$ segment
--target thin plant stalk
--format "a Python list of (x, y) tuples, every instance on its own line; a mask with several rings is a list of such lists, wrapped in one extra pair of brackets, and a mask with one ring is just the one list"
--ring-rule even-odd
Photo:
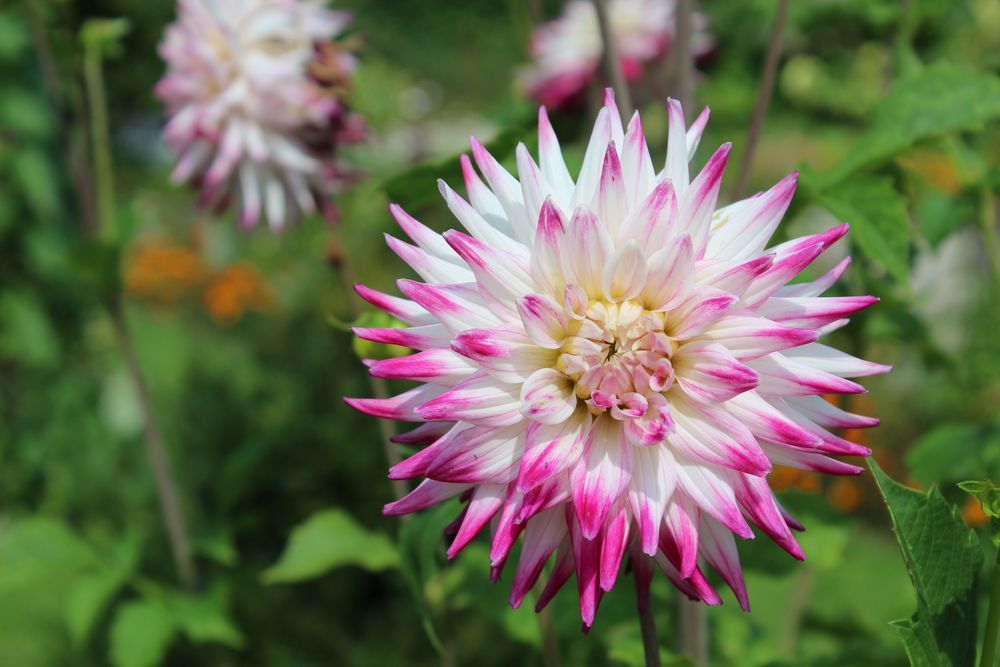
[(988, 186), (981, 186), (979, 194), (979, 213), (978, 220), (984, 247), (990, 265), (995, 287), (1000, 294), (1000, 235), (997, 230), (996, 203), (992, 189)]
[(673, 53), (675, 89), (674, 95), (681, 103), (684, 108), (693, 111), (694, 107), (694, 60), (693, 47), (693, 0), (679, 0), (676, 6), (676, 38), (672, 48)]
[(988, 614), (986, 622), (984, 639), (979, 667), (993, 667), (996, 659), (998, 632), (1000, 632), (1000, 551), (998, 551), (993, 577)]
[(634, 110), (631, 93), (625, 77), (615, 37), (611, 25), (607, 7), (606, 0), (593, 0), (598, 19), (603, 46), (603, 59), (607, 80), (615, 91), (616, 101), (624, 122), (628, 122), (630, 116)]
[(83, 69), (90, 125), (91, 148), (94, 172), (94, 181), (96, 216), (99, 226), (99, 234), (104, 241), (113, 242), (117, 236), (115, 213), (115, 197), (114, 174), (111, 155), (108, 110), (103, 75), (101, 52), (97, 48), (84, 49)]
[[(172, 556), (182, 585), (188, 590), (196, 590), (198, 578), (176, 480), (170, 465), (162, 431), (154, 409), (148, 383), (132, 340), (120, 295), (116, 294), (108, 306), (117, 341), (140, 406), (147, 452), (162, 516), (167, 532)], [(114, 169), (111, 154), (107, 107), (102, 70), (102, 59), (99, 50), (84, 49), (84, 81), (91, 130), (94, 195), (98, 232), (105, 242), (118, 242), (115, 212)]]
[(743, 197), (749, 184), (753, 161), (773, 93), (778, 66), (782, 49), (789, 5), (789, 0), (778, 0), (776, 11), (758, 89), (747, 138), (735, 189), (735, 200)]
[(709, 638), (706, 608), (704, 604), (692, 601), (683, 596), (679, 596), (679, 618), (680, 652), (697, 665), (703, 666), (708, 664), (708, 658)]
[(554, 622), (552, 608), (551, 606), (547, 606), (537, 614), (541, 639), (541, 644), (543, 659), (543, 664), (547, 667), (560, 667), (560, 660), (558, 644), (554, 628)]
[(147, 453), (153, 474), (162, 516), (168, 533), (170, 548), (182, 585), (188, 590), (195, 590), (197, 586), (197, 575), (178, 490), (167, 455), (162, 431), (156, 416), (146, 378), (133, 344), (122, 305), (120, 301), (111, 306), (112, 322), (124, 361), (139, 402), (143, 423)]
[(802, 622), (808, 607), (815, 581), (815, 571), (807, 566), (799, 569), (796, 576), (785, 619), (778, 644), (780, 655), (791, 657), (795, 655), (802, 626)]
[[(651, 594), (645, 605), (640, 602), (638, 607), (640, 627), (646, 667), (661, 667), (660, 651), (651, 599)], [(635, 578), (637, 589), (637, 596), (640, 601), (643, 599), (642, 582), (636, 573)]]

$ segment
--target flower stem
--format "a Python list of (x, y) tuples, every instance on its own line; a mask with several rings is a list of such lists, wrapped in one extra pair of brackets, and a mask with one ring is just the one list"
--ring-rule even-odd
[(681, 103), (682, 107), (690, 113), (694, 112), (694, 57), (692, 45), (693, 41), (693, 0), (679, 0), (676, 6), (676, 38), (673, 46), (675, 71), (675, 96)]
[(707, 616), (705, 612), (705, 607), (702, 603), (691, 601), (680, 595), (679, 600), (680, 650), (682, 654), (686, 656), (697, 665), (708, 665), (708, 637)]
[(109, 123), (100, 49), (84, 47), (83, 70), (90, 124), (91, 145), (94, 174), (94, 188), (96, 207), (96, 217), (99, 227), (99, 235), (105, 242), (116, 242), (117, 234), (115, 214), (115, 194), (113, 164), (111, 156)]
[[(109, 311), (119, 348), (139, 402), (148, 457), (173, 559), (182, 585), (190, 592), (197, 588), (197, 572), (193, 558), (177, 485), (170, 466), (161, 429), (154, 410), (146, 378), (132, 340), (120, 293), (110, 298)], [(119, 242), (116, 225), (114, 183), (114, 166), (111, 154), (107, 107), (102, 70), (102, 57), (99, 49), (84, 47), (84, 80), (91, 134), (91, 155), (93, 166), (93, 199), (88, 199), (81, 193), (81, 202), (90, 201), (94, 207), (93, 216), (97, 224), (97, 232), (105, 242), (115, 244)]]
[(547, 606), (537, 614), (541, 639), (543, 658), (543, 664), (547, 667), (560, 667), (560, 662), (558, 644), (554, 629), (552, 606)]
[[(651, 599), (646, 605), (638, 604), (638, 610), (641, 634), (643, 644), (646, 667), (661, 667), (660, 651)], [(643, 593), (637, 588), (642, 585), (638, 576), (636, 576), (637, 592), (641, 600)]]
[(763, 67), (742, 160), (735, 190), (735, 200), (743, 197), (749, 184), (753, 160), (773, 92), (783, 41), (789, 4), (789, 0), (778, 0), (778, 3)]
[(979, 214), (978, 219), (985, 249), (990, 265), (996, 289), (1000, 292), (1000, 236), (997, 231), (996, 210), (996, 203), (992, 190), (989, 186), (985, 185), (980, 188)]
[(120, 349), (139, 402), (143, 421), (148, 457), (153, 474), (161, 512), (168, 534), (171, 551), (182, 585), (191, 592), (197, 588), (197, 575), (176, 483), (167, 456), (163, 435), (154, 411), (146, 379), (132, 341), (122, 304), (119, 300), (111, 308), (111, 317)]
[(997, 645), (998, 631), (1000, 631), (1000, 551), (998, 551), (996, 564), (994, 570), (987, 620), (981, 658), (979, 663), (980, 667), (994, 667)]
[(623, 121), (627, 123), (634, 110), (632, 103), (631, 93), (626, 80), (607, 9), (606, 0), (592, 0), (597, 13), (603, 47), (604, 64), (607, 78), (616, 94), (617, 102)]

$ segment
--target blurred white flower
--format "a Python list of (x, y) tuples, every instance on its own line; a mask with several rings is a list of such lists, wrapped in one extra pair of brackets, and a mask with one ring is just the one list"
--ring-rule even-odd
[[(559, 107), (576, 100), (594, 78), (599, 69), (603, 47), (596, 10), (591, 0), (570, 0), (561, 16), (540, 26), (534, 33), (531, 45), (532, 65), (521, 73), (521, 86), (537, 101), (551, 108)], [(629, 81), (640, 78), (649, 64), (666, 58), (674, 41), (676, 0), (608, 0), (608, 15), (625, 76)], [(694, 14), (695, 30), (692, 48), (696, 56), (705, 55), (712, 47), (712, 40), (706, 29), (706, 20), (702, 14)]]
[(234, 196), (239, 200), (241, 224), (251, 228), (264, 216), (272, 230), (285, 227), (302, 213), (321, 211), (329, 217), (335, 214), (331, 195), (355, 174), (334, 159), (339, 144), (360, 141), (365, 135), (364, 123), (343, 102), (356, 65), (353, 56), (334, 40), (350, 22), (350, 16), (307, 0), (178, 0), (178, 18), (167, 30), (159, 52), (169, 68), (155, 90), (171, 116), (164, 131), (165, 142), (179, 155), (172, 177), (202, 189), (201, 205), (221, 211)]

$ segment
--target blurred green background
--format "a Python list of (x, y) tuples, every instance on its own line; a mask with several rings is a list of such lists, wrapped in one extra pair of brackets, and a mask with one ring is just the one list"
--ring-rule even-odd
[[(437, 230), (454, 225), (436, 191), (438, 175), (460, 190), (455, 158), (473, 132), (509, 159), (516, 140), (530, 142), (535, 109), (513, 86), (533, 20), (558, 13), (559, 1), (344, 0), (356, 17), (349, 39), (361, 57), (352, 103), (372, 127), (371, 139), (346, 153), (368, 178), (338, 199), (342, 220), (337, 230), (313, 219), (282, 235), (240, 232), (229, 214), (218, 220), (195, 209), (192, 194), (167, 182), (171, 157), (158, 139), (162, 110), (150, 91), (164, 69), (154, 50), (175, 9), (168, 0), (7, 1), (0, 13), (0, 665), (251, 665), (542, 665), (541, 628), (529, 605), (515, 612), (506, 605), (509, 580), (489, 584), (487, 548), (479, 541), (445, 567), (440, 532), (456, 508), (433, 511), (405, 523), (381, 516), (381, 505), (392, 498), (378, 425), (340, 401), (371, 392), (344, 326), (356, 307), (344, 290), (345, 256), (359, 280), (386, 291), (409, 270), (384, 247), (382, 233), (394, 231), (385, 206), (395, 200)], [(953, 485), (965, 478), (1000, 477), (1000, 320), (997, 305), (1000, 265), (996, 215), (1000, 137), (1000, 4), (991, 0), (796, 0), (792, 4), (777, 84), (751, 181), (758, 190), (801, 167), (802, 185), (780, 235), (799, 235), (846, 219), (854, 230), (835, 252), (855, 254), (843, 293), (876, 293), (883, 301), (837, 334), (839, 347), (896, 367), (844, 407), (882, 418), (882, 427), (858, 435), (894, 477), (925, 488), (937, 483), (974, 528), (985, 518)], [(744, 615), (730, 597), (709, 613), (712, 665), (905, 665), (906, 658), (890, 622), (913, 613), (914, 597), (883, 506), (869, 478), (831, 480), (779, 469), (772, 476), (783, 502), (809, 527), (800, 540), (810, 559), (800, 565), (764, 539), (741, 544), (754, 613)], [(57, 110), (48, 97), (37, 40), (47, 41), (68, 100), (80, 95), (80, 27), (91, 17), (126, 17), (131, 25), (121, 53), (105, 64), (124, 249), (110, 266), (125, 295), (127, 314), (180, 484), (201, 577), (198, 594), (183, 593), (176, 581), (143, 444), (141, 415), (92, 268), (64, 152), (82, 130), (73, 104)], [(739, 165), (774, 10), (773, 1), (701, 2), (718, 46), (699, 68), (696, 98), (713, 113), (696, 165), (724, 140), (736, 143), (730, 165)], [(592, 633), (581, 635), (572, 583), (557, 599), (551, 617), (562, 665), (641, 665), (642, 651), (630, 583), (624, 579), (604, 603)], [(293, 529), (309, 520), (350, 537), (356, 549), (303, 564), (303, 571), (273, 570)], [(660, 577), (654, 587), (654, 605), (665, 649), (675, 650), (675, 592)], [(579, 156), (592, 114), (586, 109), (554, 117), (568, 154)], [(661, 103), (642, 109), (647, 135), (662, 159), (666, 121)]]

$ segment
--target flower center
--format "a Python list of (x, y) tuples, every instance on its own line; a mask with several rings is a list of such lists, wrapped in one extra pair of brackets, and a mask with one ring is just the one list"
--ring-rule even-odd
[(557, 367), (574, 382), (577, 397), (585, 401), (591, 412), (596, 415), (606, 412), (619, 421), (643, 419), (652, 407), (665, 408), (664, 392), (673, 384), (674, 374), (670, 359), (677, 345), (664, 331), (665, 313), (648, 311), (638, 301), (621, 302), (591, 301), (583, 313), (571, 313), (568, 336), (560, 351)]

